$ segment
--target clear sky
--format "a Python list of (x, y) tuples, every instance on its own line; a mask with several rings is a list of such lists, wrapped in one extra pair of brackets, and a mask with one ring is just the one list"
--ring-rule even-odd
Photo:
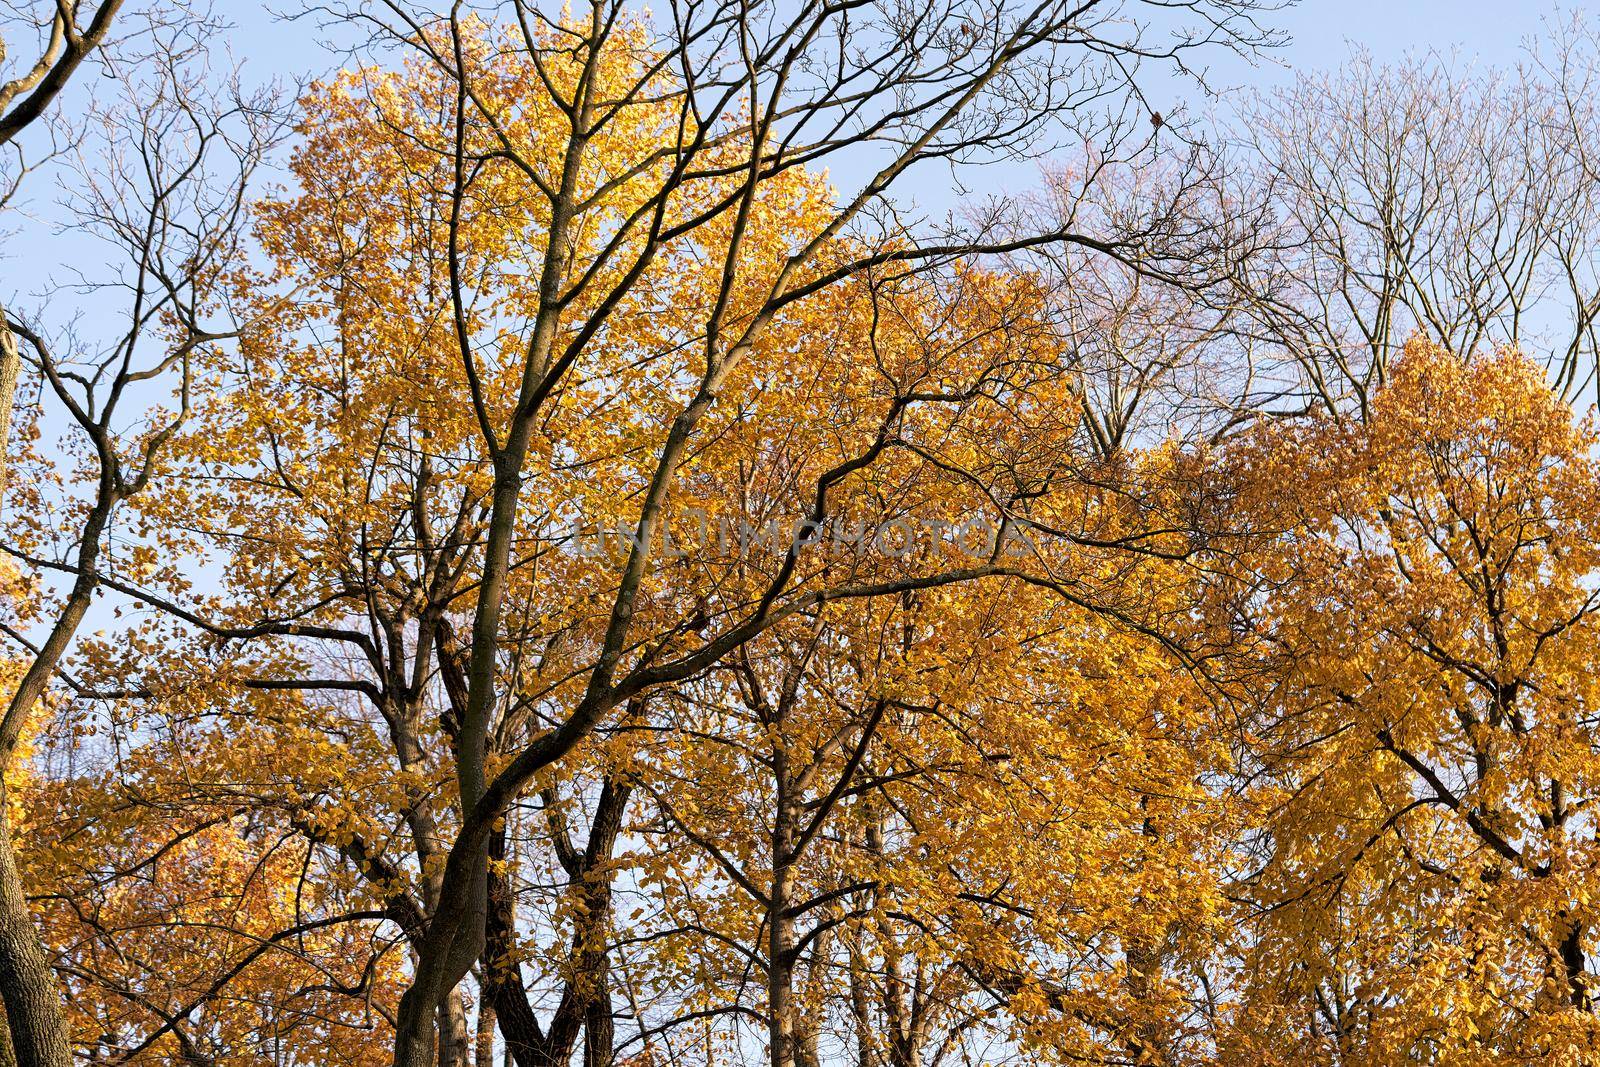
[[(1513, 65), (1522, 57), (1522, 46), (1549, 20), (1566, 21), (1575, 11), (1600, 19), (1600, 0), (1578, 5), (1510, 0), (1306, 0), (1261, 16), (1262, 25), (1288, 32), (1289, 43), (1249, 61), (1219, 50), (1211, 54), (1207, 74), (1215, 89), (1269, 88), (1287, 83), (1297, 71), (1337, 67), (1357, 48), (1365, 48), (1381, 60), (1398, 60), (1409, 52), (1452, 54), (1460, 64)], [(273, 12), (300, 9), (300, 0), (216, 0), (216, 11), (235, 22), (226, 46), (244, 66), (246, 80), (325, 74), (339, 63), (338, 55), (321, 44), (324, 36), (313, 16), (288, 21)], [(78, 258), (74, 239), (37, 224), (52, 217), (55, 191), (42, 173), (31, 178), (24, 197), (35, 224), (12, 222), (0, 228), (0, 297), (26, 306), (44, 278), (56, 276), (52, 265)], [(1153, 75), (1142, 79), (1150, 105), (1169, 114), (1184, 106), (1202, 114), (1212, 106), (1189, 81)], [(899, 194), (920, 200), (925, 211), (938, 215), (953, 202), (948, 171), (934, 168), (909, 176), (914, 183)], [(1028, 164), (999, 167), (984, 174), (984, 192), (1023, 192), (1037, 183), (1037, 169)], [(851, 185), (850, 174), (834, 171), (840, 185)]]
[[(1380, 60), (1397, 60), (1409, 53), (1439, 52), (1463, 64), (1514, 65), (1523, 55), (1522, 47), (1548, 20), (1565, 21), (1574, 13), (1592, 14), (1600, 22), (1600, 0), (1583, 3), (1510, 0), (1303, 0), (1296, 4), (1261, 15), (1263, 26), (1286, 31), (1290, 42), (1250, 61), (1219, 50), (1211, 55), (1207, 75), (1216, 90), (1270, 88), (1288, 83), (1296, 71), (1332, 68), (1347, 60), (1353, 49), (1364, 48)], [(318, 27), (306, 20), (285, 21), (271, 12), (296, 9), (296, 0), (223, 0), (220, 7), (237, 25), (232, 48), (255, 78), (278, 72), (323, 73), (338, 63), (333, 54), (320, 48)], [(1170, 113), (1184, 105), (1203, 114), (1211, 105), (1191, 83), (1152, 75), (1148, 86), (1151, 106)], [(1033, 185), (1037, 173), (1029, 167), (991, 175), (990, 191)], [(921, 176), (930, 199), (944, 200), (948, 191), (930, 187), (949, 177), (931, 172)]]
[[(1589, 7), (1600, 17), (1600, 4), (1550, 4), (1512, 0), (1305, 0), (1291, 7), (1264, 15), (1262, 22), (1288, 31), (1295, 40), (1277, 53), (1277, 61), (1293, 66), (1332, 65), (1348, 53), (1347, 41), (1365, 46), (1382, 58), (1398, 57), (1409, 49), (1461, 47), (1464, 55), (1477, 55), (1490, 62), (1514, 60), (1522, 39), (1537, 31), (1542, 20), (1559, 10), (1580, 11)], [(260, 3), (256, 0), (229, 0), (218, 7), (249, 33), (238, 35), (235, 43), (241, 57), (253, 57), (273, 69), (303, 67), (314, 50), (314, 28), (303, 22), (283, 23), (270, 13), (276, 10), (293, 10), (293, 0)], [(1269, 63), (1254, 80), (1270, 79), (1274, 74)]]
[[(1251, 65), (1218, 56), (1211, 67), (1221, 84), (1268, 86), (1283, 83), (1294, 69), (1336, 66), (1349, 55), (1352, 46), (1365, 47), (1381, 59), (1397, 59), (1409, 51), (1458, 51), (1461, 58), (1495, 64), (1516, 62), (1523, 40), (1537, 33), (1543, 20), (1589, 9), (1600, 20), (1600, 2), (1557, 4), (1516, 0), (1302, 0), (1296, 5), (1262, 15), (1262, 24), (1289, 32), (1292, 42)], [(326, 68), (334, 61), (318, 48), (316, 27), (304, 21), (284, 22), (270, 12), (294, 9), (294, 0), (223, 0), (218, 7), (244, 31), (233, 35), (235, 52), (260, 74), (272, 71)]]
[[(1292, 7), (1262, 16), (1263, 24), (1286, 30), (1293, 38), (1287, 46), (1273, 51), (1252, 70), (1241, 63), (1228, 65), (1228, 75), (1237, 70), (1236, 84), (1275, 85), (1287, 80), (1295, 69), (1337, 67), (1356, 46), (1370, 50), (1379, 60), (1399, 59), (1409, 52), (1457, 52), (1462, 60), (1511, 65), (1519, 59), (1523, 42), (1540, 31), (1542, 22), (1552, 19), (1561, 21), (1587, 7), (1600, 17), (1600, 5), (1539, 3), (1520, 0), (1306, 0)], [(1224, 74), (1224, 62), (1214, 68)]]

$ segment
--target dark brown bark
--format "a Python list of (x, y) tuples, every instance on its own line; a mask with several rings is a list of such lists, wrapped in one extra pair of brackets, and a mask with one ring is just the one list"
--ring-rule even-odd
[(1569, 1001), (1574, 1009), (1585, 1013), (1593, 1009), (1586, 967), (1586, 960), (1582, 942), (1584, 930), (1582, 924), (1574, 924), (1562, 941), (1559, 946)]
[[(29, 70), (16, 79), (0, 85), (0, 145), (9, 142), (40, 117), (68, 83), (83, 61), (106, 37), (124, 0), (104, 0), (85, 26), (76, 25), (76, 14), (57, 13), (46, 49)], [(70, 11), (67, 5), (62, 5), (60, 12)], [(4, 55), (3, 42), (0, 42), (0, 56)]]
[(2, 1005), (0, 1005), (0, 1067), (16, 1067), (17, 1062), (15, 1052), (11, 1041), (9, 1025), (5, 1018)]
[(791, 908), (796, 812), (789, 781), (786, 749), (779, 744), (772, 750), (776, 806), (771, 844), (774, 867), (768, 898), (768, 998), (769, 1054), (771, 1067), (797, 1067), (796, 1031), (793, 1002), (794, 966), (794, 923)]
[(56, 978), (43, 948), (19, 873), (6, 811), (5, 788), (0, 785), (0, 993), (8, 1020), (14, 1061), (20, 1067), (71, 1067), (71, 1050)]
[(510, 881), (496, 867), (505, 856), (504, 833), (493, 834), (490, 846), (489, 901), (483, 966), (485, 998), (495, 1013), (507, 1050), (517, 1067), (568, 1067), (582, 1035), (585, 1067), (607, 1067), (614, 1059), (614, 1029), (610, 996), (608, 934), (612, 896), (612, 877), (606, 866), (610, 861), (632, 789), (629, 785), (609, 779), (603, 785), (585, 848), (577, 853), (567, 841), (564, 828), (555, 827), (556, 852), (582, 905), (575, 911), (583, 917), (571, 940), (572, 974), (547, 1028), (541, 1026), (527, 996), (513, 951), (515, 939), (515, 901)]
[[(520, 966), (510, 951), (515, 939), (514, 900), (509, 879), (492, 864), (489, 876), (489, 904), (486, 920), (486, 947), (482, 967), (483, 996), (487, 1005), (493, 1010), (510, 1059), (519, 1067), (532, 1067), (545, 1043), (545, 1034), (525, 993)], [(491, 837), (490, 854), (494, 865), (504, 861), (506, 853), (503, 832), (497, 832)]]

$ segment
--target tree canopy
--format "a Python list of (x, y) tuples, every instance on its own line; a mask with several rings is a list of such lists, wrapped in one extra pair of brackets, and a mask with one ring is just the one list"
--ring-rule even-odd
[[(1251, 0), (770, 4), (414, 5), (397, 1), (304, 10), (338, 48), (336, 69), (257, 89), (225, 61), (226, 24), (177, 4), (22, 4), (0, 18), (0, 132), (8, 225), (54, 177), (61, 215), (99, 242), (71, 274), (0, 292), (0, 638), (0, 1064), (921, 1067), (1010, 1064), (1453, 1065), (1600, 1063), (1600, 737), (1600, 442), (1591, 418), (1600, 294), (1593, 41), (1577, 23), (1538, 45), (1514, 78), (1357, 62), (1248, 103), (1240, 129), (1150, 104), (1152, 78), (1199, 78), (1204, 56), (1272, 47), (1271, 8)], [(931, 205), (932, 173), (967, 192), (949, 212)], [(983, 186), (1022, 170), (1034, 193)]]

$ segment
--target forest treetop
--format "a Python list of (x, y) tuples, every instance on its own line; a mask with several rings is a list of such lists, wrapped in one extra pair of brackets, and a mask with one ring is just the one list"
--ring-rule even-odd
[[(351, 51), (338, 71), (256, 87), (230, 65), (227, 23), (178, 4), (20, 4), (0, 21), (6, 225), (25, 231), (37, 195), (98, 240), (68, 275), (28, 278), (0, 293), (7, 707), (0, 721), (0, 1063), (531, 1065), (1096, 1063), (1193, 1064), (1591, 1063), (1596, 1053), (1595, 642), (1600, 500), (1589, 406), (1600, 384), (1595, 37), (1564, 23), (1506, 75), (1366, 61), (1240, 102), (1237, 124), (1151, 107), (1151, 79), (1198, 78), (1209, 55), (1271, 48), (1274, 8), (1249, 0), (621, 5), (326, 3), (298, 14)], [(949, 212), (917, 206), (935, 171), (972, 190)], [(1037, 172), (1031, 193), (982, 195), (998, 170)]]

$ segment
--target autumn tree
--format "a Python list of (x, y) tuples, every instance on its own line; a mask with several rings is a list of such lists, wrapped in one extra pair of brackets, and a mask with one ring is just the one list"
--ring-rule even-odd
[[(93, 110), (98, 139), (72, 143), (68, 208), (130, 263), (103, 284), (51, 288), (4, 322), (23, 381), (3, 544), (9, 706), (0, 728), (0, 981), (20, 1062), (104, 1061), (571, 1065), (768, 1062), (775, 1067), (928, 1067), (1000, 1054), (1044, 1063), (1585, 1063), (1595, 1058), (1592, 657), (1597, 556), (1595, 435), (1572, 411), (1594, 361), (1592, 66), (1576, 29), (1508, 80), (1365, 63), (1254, 105), (1251, 142), (1224, 148), (1179, 113), (1152, 114), (1137, 67), (1260, 42), (1250, 3), (839, 5), (430, 9), (394, 2), (315, 8), (324, 26), (367, 35), (344, 69), (304, 89), (283, 184), (253, 201), (252, 177), (284, 131), (275, 101), (205, 75), (196, 22), (152, 22), (168, 53), (131, 66), (125, 100)], [(31, 122), (104, 35), (113, 5), (58, 8), (35, 65), (0, 90), (0, 122)], [(1039, 196), (916, 207), (929, 168), (1002, 164), (1053, 151)], [(73, 309), (116, 297), (126, 314), (74, 327)]]
[[(503, 25), (395, 16), (392, 31), (415, 58), (405, 72), (357, 71), (317, 98), (331, 133), (309, 139), (299, 170), (307, 198), (275, 214), (264, 236), (277, 276), (238, 278), (259, 308), (230, 368), (261, 399), (245, 402), (197, 435), (186, 459), (237, 499), (199, 483), (147, 510), (153, 528), (178, 529), (174, 515), (195, 516), (202, 531), (246, 530), (228, 566), (238, 600), (219, 605), (191, 594), (179, 569), (118, 587), (224, 641), (259, 641), (243, 662), (276, 666), (247, 685), (373, 699), (410, 785), (400, 809), (422, 858), (414, 983), (400, 1006), (397, 1063), (431, 1060), (437, 1023), (485, 947), (489, 841), (509, 806), (607, 717), (655, 687), (694, 677), (770, 627), (829, 600), (878, 597), (998, 573), (995, 561), (884, 574), (842, 585), (792, 551), (753, 588), (720, 600), (714, 573), (686, 583), (659, 550), (675, 487), (781, 368), (800, 361), (814, 303), (865, 272), (948, 268), (964, 257), (1045, 242), (1073, 242), (1159, 269), (1164, 219), (1125, 232), (1000, 234), (986, 223), (930, 237), (878, 219), (889, 188), (921, 160), (980, 158), (1026, 144), (1123, 83), (1129, 58), (1175, 56), (1200, 43), (1248, 44), (1257, 34), (1244, 6), (1196, 7), (1197, 24), (1162, 42), (1099, 13), (1095, 6), (939, 13), (804, 11), (777, 21), (729, 7), (642, 18), (606, 4), (553, 24), (528, 7)], [(875, 144), (888, 152), (859, 190), (839, 198), (807, 173), (835, 154)], [(890, 436), (792, 497), (812, 523), (830, 518), (829, 487), (903, 445)], [(572, 522), (608, 524), (622, 516), (632, 530), (620, 560), (566, 553)], [(950, 400), (913, 391), (880, 399), (892, 412)], [(255, 529), (259, 493), (284, 502), (267, 531)], [(284, 307), (282, 286), (305, 286), (316, 298)]]
[(1594, 432), (1553, 395), (1539, 365), (1511, 350), (1467, 358), (1416, 340), (1393, 365), (1364, 422), (1322, 419), (1260, 432), (1234, 458), (1263, 531), (1280, 531), (1254, 557), (1238, 626), (1256, 642), (1262, 671), (1261, 710), (1250, 726), (1254, 788), (1261, 813), (1258, 865), (1240, 885), (1253, 910), (1246, 1029), (1234, 1054), (1242, 1062), (1317, 1060), (1376, 1064), (1421, 1058), (1440, 1063), (1587, 1063), (1595, 1050), (1591, 831), (1587, 827), (1595, 776), (1591, 717), (1597, 550)]
[(639, 773), (663, 819), (659, 832), (684, 844), (665, 850), (660, 946), (685, 962), (681, 985), (696, 992), (685, 1010), (768, 1021), (765, 1047), (772, 1063), (936, 1064), (993, 1042), (1017, 1045), (1042, 1062), (1128, 1057), (1167, 1063), (1203, 1044), (1209, 1029), (1204, 1000), (1191, 1000), (1195, 965), (1205, 960), (1224, 909), (1212, 846), (1228, 839), (1229, 801), (1202, 784), (1227, 766), (1221, 750), (1205, 740), (1206, 703), (1169, 682), (1183, 671), (1156, 641), (1102, 624), (1038, 590), (1002, 587), (990, 591), (928, 594), (872, 612), (828, 613), (768, 655), (759, 645), (729, 673), (727, 696), (708, 686), (683, 687), (682, 738), (662, 746), (660, 771)]
[[(236, 253), (243, 184), (279, 131), (267, 98), (203, 85), (195, 68), (195, 20), (154, 17), (143, 28), (160, 59), (120, 79), (124, 96), (117, 104), (92, 104), (87, 116), (97, 135), (71, 141), (67, 211), (127, 259), (125, 273), (86, 279), (78, 291), (58, 286), (38, 315), (7, 310), (0, 333), (0, 430), (9, 434), (19, 377), (26, 368), (36, 389), (33, 419), (50, 403), (78, 436), (68, 448), (76, 477), (59, 479), (48, 464), (35, 467), (10, 499), (23, 513), (8, 535), (7, 552), (48, 590), (20, 610), (41, 631), (37, 642), (8, 626), (24, 665), (0, 721), (0, 777), (19, 777), (21, 744), (96, 593), (117, 507), (146, 486), (158, 452), (182, 420), (190, 354), (221, 335), (212, 321), (214, 276)], [(33, 923), (8, 826), (0, 816), (0, 991), (5, 1001), (11, 1041), (18, 1063), (66, 1064), (71, 1057), (57, 990)], [(28, 42), (30, 27), (40, 32), (37, 51), (0, 86), (0, 143), (10, 144), (45, 114), (85, 59), (105, 42), (120, 4), (57, 3), (41, 16), (30, 8), (17, 10), (6, 32)], [(75, 297), (98, 286), (124, 291), (123, 325), (98, 338), (74, 336)], [(144, 404), (145, 383), (176, 383), (176, 405), (155, 404), (130, 421), (130, 407)], [(19, 147), (15, 180), (26, 172)]]
[[(67, 992), (67, 1021), (89, 1061), (201, 1064), (232, 1061), (375, 1064), (387, 1058), (371, 1035), (387, 1028), (397, 1000), (404, 959), (352, 880), (318, 860), (306, 838), (272, 818), (270, 807), (238, 788), (222, 796), (210, 780), (227, 755), (209, 749), (184, 722), (180, 700), (137, 724), (156, 735), (124, 748), (131, 722), (106, 730), (118, 744), (110, 760), (79, 755), (73, 767), (45, 764), (53, 773), (28, 784), (22, 859), (32, 895), (43, 913), (44, 939)], [(82, 729), (82, 712), (59, 723)], [(39, 740), (41, 750), (57, 743), (48, 730)]]

